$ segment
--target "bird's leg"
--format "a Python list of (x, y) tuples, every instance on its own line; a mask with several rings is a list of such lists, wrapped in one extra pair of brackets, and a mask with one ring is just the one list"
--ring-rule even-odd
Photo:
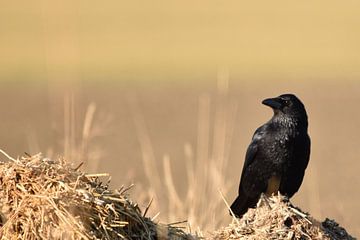
[(277, 193), (278, 198), (279, 197), (283, 197), (283, 201), (286, 202), (287, 202), (291, 205), (290, 199), (286, 194), (284, 195), (281, 194), (279, 190)]
[(269, 200), (268, 196), (265, 195), (267, 194), (261, 193), (260, 200), (258, 203), (259, 206), (263, 201), (268, 208), (270, 210), (272, 209), (270, 203), (269, 204)]
[[(284, 202), (288, 203), (290, 207), (295, 208), (297, 208), (290, 202), (290, 198), (286, 195), (282, 195), (283, 197), (283, 202)], [(279, 197), (280, 196), (280, 192), (278, 192)]]

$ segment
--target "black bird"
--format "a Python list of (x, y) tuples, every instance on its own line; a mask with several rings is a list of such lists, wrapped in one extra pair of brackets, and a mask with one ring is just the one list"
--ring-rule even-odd
[(302, 182), (305, 170), (308, 164), (310, 153), (310, 139), (307, 132), (308, 126), (307, 114), (303, 104), (294, 94), (284, 94), (277, 97), (263, 100), (262, 103), (272, 108), (274, 112), (273, 117), (266, 123), (257, 129), (247, 150), (239, 187), (239, 195), (231, 206), (231, 209), (237, 217), (241, 217), (250, 208), (255, 207), (262, 193), (264, 193), (268, 196), (279, 191), (282, 194), (290, 198), (297, 192)]

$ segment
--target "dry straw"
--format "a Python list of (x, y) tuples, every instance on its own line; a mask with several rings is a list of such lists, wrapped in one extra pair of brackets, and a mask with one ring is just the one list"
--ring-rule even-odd
[(128, 198), (127, 188), (123, 187), (114, 191), (110, 189), (98, 179), (105, 174), (95, 174), (87, 175), (68, 164), (63, 159), (53, 160), (44, 158), (40, 154), (36, 155), (15, 159), (8, 156), (8, 161), (0, 163), (0, 210), (1, 214), (0, 231), (0, 239), (114, 239), (190, 239), (194, 238), (178, 228), (167, 225), (158, 224), (147, 217), (142, 213), (137, 205)]
[(347, 232), (334, 221), (327, 219), (321, 223), (299, 209), (292, 206), (290, 202), (281, 195), (274, 195), (269, 198), (262, 196), (258, 203), (257, 208), (251, 209), (240, 219), (235, 219), (229, 226), (217, 231), (211, 238), (222, 240), (229, 239), (250, 240), (277, 239), (299, 239), (303, 240), (310, 239), (317, 239), (350, 240), (355, 239), (346, 233)]
[[(136, 203), (131, 201), (127, 193), (128, 188), (123, 187), (117, 190), (111, 190), (98, 179), (108, 174), (85, 174), (68, 164), (63, 159), (53, 160), (46, 158), (42, 158), (40, 154), (17, 159), (13, 159), (0, 150), (9, 160), (5, 162), (0, 162), (0, 210), (1, 214), (0, 229), (0, 239), (127, 239), (195, 239), (197, 238), (173, 226), (156, 223), (151, 219), (145, 216), (149, 208), (142, 213)], [(309, 215), (294, 207), (282, 195), (277, 195), (270, 198), (261, 198), (256, 209), (251, 209), (240, 219), (234, 219), (233, 223), (209, 236), (208, 239), (335, 239), (354, 239), (334, 221), (327, 219), (321, 223), (313, 219)]]

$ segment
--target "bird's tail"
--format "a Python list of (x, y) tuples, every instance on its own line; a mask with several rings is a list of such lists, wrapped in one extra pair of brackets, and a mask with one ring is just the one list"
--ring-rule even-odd
[(256, 201), (255, 201), (250, 198), (243, 196), (238, 196), (235, 200), (230, 207), (232, 212), (234, 213), (236, 217), (240, 218), (247, 212), (248, 208), (253, 207), (256, 205)]

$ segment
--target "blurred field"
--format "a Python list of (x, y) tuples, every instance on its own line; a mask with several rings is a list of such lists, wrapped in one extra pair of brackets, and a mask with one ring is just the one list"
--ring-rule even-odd
[[(23, 151), (34, 153), (41, 151), (50, 155), (67, 153), (69, 158), (77, 158), (64, 149), (64, 139), (69, 139), (75, 152), (81, 144), (83, 123), (86, 109), (90, 102), (95, 102), (97, 107), (91, 130), (91, 137), (88, 142), (89, 158), (98, 161), (86, 163), (87, 171), (109, 172), (113, 177), (113, 186), (119, 186), (125, 183), (135, 183), (141, 190), (149, 187), (143, 163), (143, 150), (140, 146), (129, 100), (135, 98), (146, 125), (158, 172), (162, 173), (162, 163), (164, 155), (169, 156), (171, 164), (174, 183), (182, 199), (191, 184), (187, 182), (185, 160), (184, 145), (189, 144), (197, 155), (199, 96), (208, 96), (210, 101), (210, 126), (209, 155), (216, 147), (212, 142), (215, 107), (219, 100), (215, 82), (191, 87), (186, 84), (154, 84), (150, 86), (115, 83), (105, 85), (96, 83), (83, 82), (73, 86), (74, 94), (73, 117), (74, 126), (65, 128), (67, 108), (65, 104), (68, 94), (59, 90), (55, 95), (51, 82), (47, 85), (2, 83), (0, 94), (3, 99), (13, 99), (9, 102), (2, 101), (0, 106), (4, 111), (0, 127), (1, 138), (0, 145), (12, 155), (21, 155)], [(308, 109), (312, 147), (311, 161), (303, 184), (299, 193), (295, 195), (293, 202), (322, 220), (325, 216), (335, 218), (353, 234), (359, 234), (359, 200), (360, 192), (358, 187), (360, 183), (358, 158), (360, 154), (357, 123), (360, 122), (360, 112), (356, 110), (360, 99), (358, 83), (301, 83), (263, 82), (259, 84), (247, 84), (235, 81), (230, 83), (227, 100), (238, 105), (236, 119), (229, 148), (229, 160), (223, 179), (232, 185), (226, 197), (230, 202), (235, 195), (246, 148), (255, 129), (272, 115), (271, 111), (259, 103), (263, 98), (290, 91), (295, 93), (302, 98)], [(206, 196), (198, 196), (206, 208), (211, 202), (222, 201), (217, 189), (225, 190), (226, 186), (214, 186), (216, 199), (210, 199)], [(221, 214), (215, 217), (222, 219), (229, 219), (225, 206)], [(161, 202), (154, 205), (154, 213), (158, 205), (166, 204)], [(149, 199), (143, 198), (145, 207)], [(160, 216), (167, 216), (168, 212), (162, 212)], [(206, 165), (204, 171), (210, 167)], [(148, 191), (144, 193), (148, 198)], [(163, 181), (164, 192), (166, 187)]]
[[(195, 161), (209, 158), (216, 168), (220, 160), (226, 165), (217, 180), (225, 181), (229, 186), (216, 186), (215, 181), (210, 183), (211, 196), (202, 195), (198, 196), (205, 209), (211, 203), (222, 200), (217, 188), (222, 190), (230, 203), (235, 195), (246, 148), (255, 129), (270, 118), (272, 112), (260, 103), (262, 99), (292, 91), (303, 100), (308, 110), (312, 150), (310, 165), (299, 193), (294, 198), (294, 202), (317, 218), (332, 217), (346, 227), (352, 235), (360, 236), (359, 172), (360, 140), (360, 109), (360, 57), (359, 2), (317, 1), (290, 2), (281, 0), (273, 2), (259, 1), (248, 2), (230, 1), (165, 2), (113, 1), (102, 2), (74, 1), (51, 2), (40, 0), (19, 3), (0, 1), (0, 107), (3, 111), (0, 126), (0, 147), (14, 156), (27, 152), (32, 153), (43, 152), (47, 155), (62, 155), (78, 161), (88, 160), (85, 167), (88, 171), (109, 172), (113, 177), (113, 186), (133, 182), (141, 189), (148, 189), (149, 185), (144, 158), (151, 158), (157, 163), (151, 167), (161, 174), (156, 184), (162, 184), (164, 163), (168, 162), (172, 171), (172, 177), (181, 199), (189, 190), (187, 160), (192, 153)], [(229, 217), (224, 205), (223, 213), (219, 210), (212, 218), (226, 221)], [(229, 86), (218, 86), (217, 78), (229, 79)], [(145, 207), (152, 192), (144, 192), (142, 197)], [(153, 213), (162, 207), (165, 203), (154, 201)], [(165, 218), (172, 214), (162, 209), (161, 217)], [(225, 119), (235, 120), (233, 125)], [(197, 173), (201, 172), (201, 166), (197, 166)], [(209, 178), (198, 176), (204, 181)]]

